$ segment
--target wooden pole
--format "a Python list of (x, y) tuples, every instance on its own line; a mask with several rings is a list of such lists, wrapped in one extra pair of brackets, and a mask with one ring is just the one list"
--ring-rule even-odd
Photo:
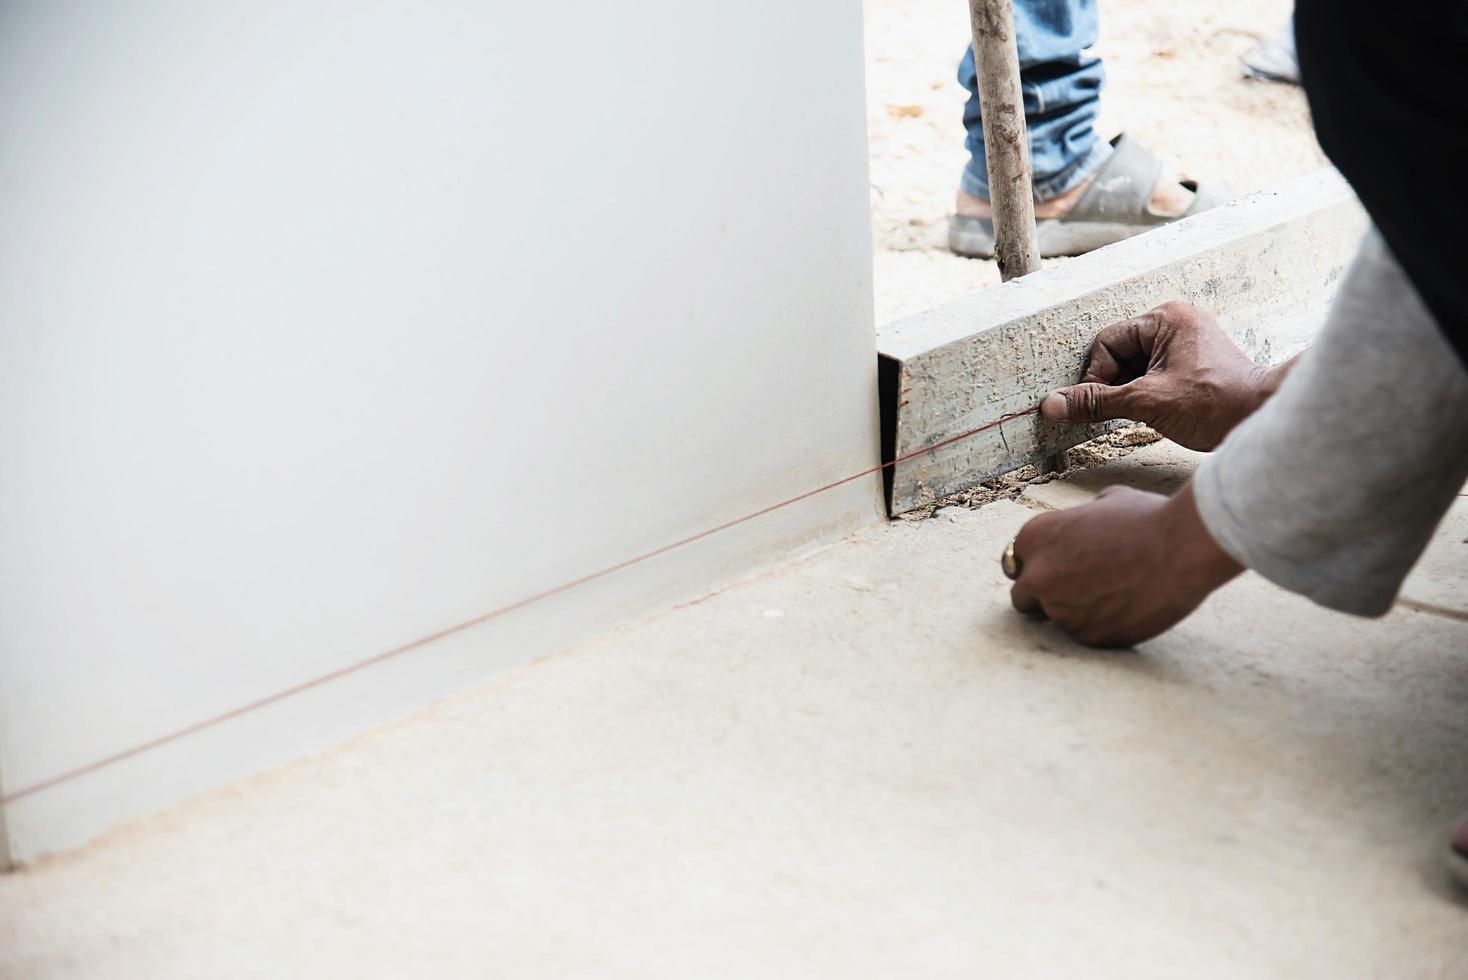
[(985, 145), (993, 224), (995, 231), (995, 254), (1002, 281), (1040, 270), (1041, 261), (1037, 243), (1027, 127), (1023, 107), (1016, 40), (1014, 33), (1012, 0), (969, 0), (970, 16)]

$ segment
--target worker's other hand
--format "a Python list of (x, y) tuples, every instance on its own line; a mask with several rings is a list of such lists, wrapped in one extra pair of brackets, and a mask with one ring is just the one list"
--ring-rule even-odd
[(1243, 569), (1216, 544), (1197, 512), (1190, 482), (1172, 498), (1121, 487), (1108, 488), (1093, 503), (1032, 518), (1022, 529), (1013, 546), (1020, 570), (1011, 592), (1013, 604), (1020, 612), (1047, 617), (1082, 643), (1094, 646), (1129, 646), (1154, 637), (1186, 617), (1211, 592)]
[(1219, 326), (1211, 314), (1188, 303), (1172, 301), (1131, 319), (1114, 323), (1102, 329), (1094, 341), (1083, 383), (1053, 391), (1040, 403), (1042, 417), (1055, 421), (1078, 422), (1129, 419), (1146, 423), (1176, 443), (1195, 450), (1213, 450), (1235, 426), (1259, 406), (1277, 384), (1283, 370), (1270, 371), (1254, 364)]

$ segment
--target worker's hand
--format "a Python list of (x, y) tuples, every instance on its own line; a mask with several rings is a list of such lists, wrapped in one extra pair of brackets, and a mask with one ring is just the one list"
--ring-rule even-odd
[(1272, 371), (1255, 365), (1233, 342), (1208, 312), (1176, 300), (1136, 317), (1106, 326), (1095, 339), (1083, 382), (1051, 393), (1041, 403), (1041, 416), (1054, 421), (1081, 422), (1127, 419), (1144, 422), (1169, 439), (1193, 450), (1212, 450), (1276, 388), (1287, 366)]
[(1211, 592), (1243, 569), (1216, 544), (1197, 513), (1190, 482), (1172, 498), (1120, 487), (1108, 488), (1092, 503), (1035, 517), (1022, 528), (1013, 546), (1020, 571), (1010, 593), (1015, 607), (1021, 612), (1048, 617), (1081, 642), (1092, 646), (1129, 646), (1156, 636), (1186, 617)]

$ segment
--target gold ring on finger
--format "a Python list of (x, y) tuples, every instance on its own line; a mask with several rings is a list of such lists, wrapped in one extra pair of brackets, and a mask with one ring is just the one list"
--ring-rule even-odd
[(1013, 538), (1006, 546), (1001, 556), (1000, 562), (1003, 573), (1009, 580), (1016, 580), (1020, 574), (1022, 566), (1020, 560), (1016, 554), (1015, 547), (1016, 542)]

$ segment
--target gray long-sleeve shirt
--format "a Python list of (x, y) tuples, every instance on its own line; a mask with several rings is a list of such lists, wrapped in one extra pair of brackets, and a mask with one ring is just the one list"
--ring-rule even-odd
[(1333, 608), (1366, 616), (1388, 611), (1404, 579), (1468, 475), (1468, 374), (1379, 235), (1368, 233), (1344, 281), (1319, 339), (1301, 358), (1277, 393), (1234, 431), (1197, 472), (1193, 489), (1202, 520), (1231, 557), (1281, 586)]

